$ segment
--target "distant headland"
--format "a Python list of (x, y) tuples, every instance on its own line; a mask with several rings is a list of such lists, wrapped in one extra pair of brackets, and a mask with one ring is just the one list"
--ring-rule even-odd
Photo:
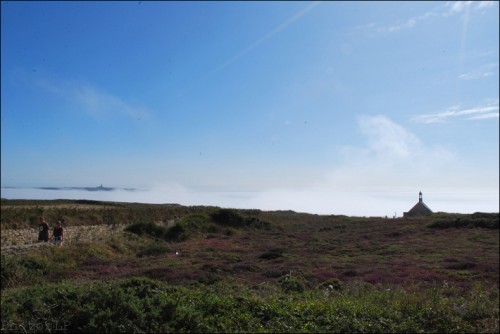
[(133, 188), (127, 188), (109, 187), (105, 187), (101, 184), (100, 186), (94, 187), (56, 187), (52, 186), (38, 187), (4, 187), (2, 188), (15, 189), (24, 189), (28, 188), (32, 189), (49, 190), (59, 191), (64, 190), (82, 190), (95, 192), (102, 191), (113, 191), (117, 190), (134, 191), (137, 189)]

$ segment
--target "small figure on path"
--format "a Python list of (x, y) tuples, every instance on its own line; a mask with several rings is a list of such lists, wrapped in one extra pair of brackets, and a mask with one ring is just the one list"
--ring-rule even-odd
[(57, 221), (57, 225), (53, 230), (53, 240), (54, 244), (59, 244), (57, 245), (62, 246), (63, 242), (64, 232), (61, 221)]
[(44, 242), (48, 242), (49, 240), (49, 227), (44, 218), (43, 217), (39, 217), (39, 233), (38, 240), (39, 242), (43, 241)]

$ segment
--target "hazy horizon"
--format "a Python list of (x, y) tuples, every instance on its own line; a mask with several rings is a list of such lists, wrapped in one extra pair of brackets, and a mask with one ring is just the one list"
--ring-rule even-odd
[[(167, 204), (177, 204), (189, 206), (201, 205), (240, 209), (281, 210), (289, 210), (314, 214), (358, 216), (400, 217), (418, 202), (418, 193), (410, 190), (400, 190), (394, 193), (380, 191), (368, 193), (362, 193), (351, 191), (346, 191), (340, 196), (331, 196), (318, 190), (288, 191), (281, 189), (270, 190), (265, 192), (235, 191), (226, 190), (212, 191), (180, 188), (177, 184), (170, 187), (161, 189), (142, 189), (126, 190), (122, 188), (108, 191), (95, 191), (64, 189), (58, 190), (51, 190), (31, 188), (2, 188), (2, 198), (15, 199), (40, 199), (53, 200), (58, 199), (111, 201), (132, 203)], [(451, 190), (445, 191), (442, 190), (430, 193), (424, 193), (424, 202), (435, 212), (463, 213), (486, 212), (499, 212), (490, 210), (495, 204), (495, 193), (479, 192), (474, 194), (475, 200), (471, 200), (471, 194), (458, 194)]]

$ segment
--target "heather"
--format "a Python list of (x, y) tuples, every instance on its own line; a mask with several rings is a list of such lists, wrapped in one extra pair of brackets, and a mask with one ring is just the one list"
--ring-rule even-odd
[[(39, 250), (22, 256), (2, 257), (2, 332), (49, 332), (61, 329), (70, 332), (498, 332), (498, 297), (499, 261), (498, 214), (453, 215), (440, 213), (424, 218), (396, 219), (314, 215), (289, 211), (269, 212), (208, 207), (156, 206), (121, 203), (84, 203), (66, 203), (69, 207), (44, 207), (45, 212), (56, 209), (70, 225), (73, 219), (81, 225), (84, 215), (105, 212), (117, 223), (127, 216), (129, 224), (125, 231), (101, 242), (80, 242)], [(176, 223), (162, 224), (161, 218), (178, 216)], [(8, 208), (21, 214), (26, 206), (13, 204)], [(39, 203), (25, 210), (33, 210)]]

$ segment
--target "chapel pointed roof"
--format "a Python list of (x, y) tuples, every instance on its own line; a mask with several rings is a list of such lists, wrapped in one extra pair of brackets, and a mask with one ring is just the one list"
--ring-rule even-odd
[(433, 211), (423, 202), (423, 198), (421, 190), (419, 193), (419, 200), (409, 211), (404, 213), (404, 216), (420, 216), (429, 215), (433, 213)]

